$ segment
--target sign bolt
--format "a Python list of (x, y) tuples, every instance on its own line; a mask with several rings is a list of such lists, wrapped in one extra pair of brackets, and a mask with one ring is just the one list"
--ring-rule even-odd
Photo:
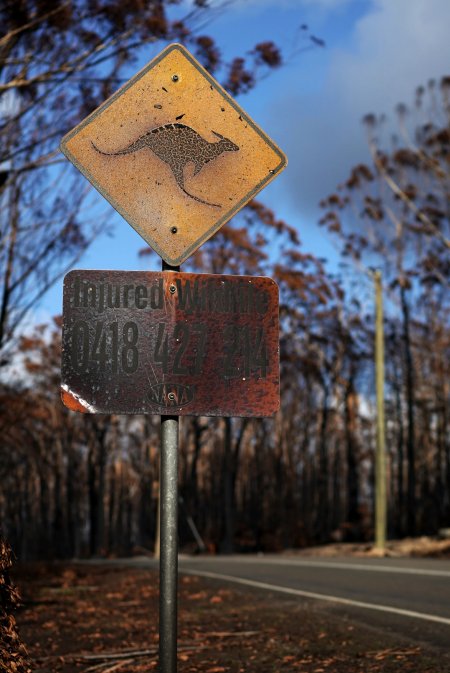
[(171, 233), (174, 234), (176, 234), (178, 230), (176, 226), (173, 226), (171, 229)]
[(176, 287), (174, 285), (170, 285), (169, 288), (170, 293), (173, 294), (176, 292)]
[(178, 82), (180, 78), (179, 79), (179, 75), (175, 74), (173, 75), (172, 76), (172, 81), (174, 82)]

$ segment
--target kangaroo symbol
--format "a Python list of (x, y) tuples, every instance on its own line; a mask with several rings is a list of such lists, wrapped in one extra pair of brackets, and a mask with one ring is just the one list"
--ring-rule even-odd
[(239, 146), (215, 131), (211, 132), (219, 138), (219, 142), (210, 142), (201, 137), (195, 130), (183, 124), (173, 123), (152, 129), (125, 148), (114, 152), (107, 152), (100, 149), (91, 141), (95, 150), (101, 154), (108, 156), (116, 156), (130, 154), (145, 148), (150, 148), (154, 154), (169, 166), (180, 189), (189, 197), (203, 204), (214, 207), (221, 207), (220, 205), (207, 202), (188, 192), (184, 185), (184, 169), (190, 162), (194, 164), (194, 176), (198, 174), (206, 164), (227, 151), (239, 151)]

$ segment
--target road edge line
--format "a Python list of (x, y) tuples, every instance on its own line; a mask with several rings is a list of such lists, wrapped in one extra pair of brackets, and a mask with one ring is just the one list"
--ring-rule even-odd
[(433, 615), (383, 605), (367, 603), (350, 599), (289, 588), (257, 581), (201, 570), (191, 570), (180, 568), (180, 574), (185, 574), (220, 580), (261, 589), (319, 600), (369, 609), (381, 612), (386, 612), (423, 620), (435, 622), (447, 625), (450, 625), (450, 619)]
[[(281, 566), (317, 568), (351, 570), (403, 574), (412, 575), (410, 574), (434, 577), (450, 577), (450, 571), (442, 570), (405, 568), (394, 566), (389, 566), (355, 563), (350, 563), (334, 561), (309, 561), (301, 559), (282, 559), (266, 558), (262, 556), (256, 559), (258, 563), (270, 565), (277, 565)], [(228, 561), (234, 563), (244, 563), (249, 564), (254, 563), (255, 559), (235, 558), (230, 557)]]

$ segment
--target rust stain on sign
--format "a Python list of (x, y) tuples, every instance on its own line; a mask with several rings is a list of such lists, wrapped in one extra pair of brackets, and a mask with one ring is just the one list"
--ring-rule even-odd
[(110, 413), (271, 417), (279, 408), (278, 288), (272, 279), (261, 277), (196, 274), (170, 272), (74, 271), (66, 276), (64, 283), (62, 379), (62, 400), (70, 409), (87, 413)]
[(184, 47), (174, 44), (167, 48), (115, 94), (64, 137), (61, 143), (62, 151), (168, 264), (176, 266), (184, 261), (281, 171), (287, 163), (286, 157), (279, 149)]
[(65, 406), (74, 411), (84, 413), (88, 413), (89, 409), (84, 405), (80, 401), (77, 397), (72, 394), (70, 390), (66, 390), (63, 386), (61, 389), (61, 399)]

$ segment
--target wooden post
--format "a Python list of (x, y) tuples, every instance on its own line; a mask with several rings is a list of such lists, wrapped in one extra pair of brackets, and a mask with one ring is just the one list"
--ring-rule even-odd
[(385, 433), (384, 406), (384, 383), (385, 379), (384, 366), (384, 336), (382, 290), (382, 273), (377, 269), (374, 273), (376, 318), (375, 341), (375, 365), (377, 420), (376, 462), (375, 469), (375, 548), (381, 551), (385, 550), (387, 521), (386, 484)]

